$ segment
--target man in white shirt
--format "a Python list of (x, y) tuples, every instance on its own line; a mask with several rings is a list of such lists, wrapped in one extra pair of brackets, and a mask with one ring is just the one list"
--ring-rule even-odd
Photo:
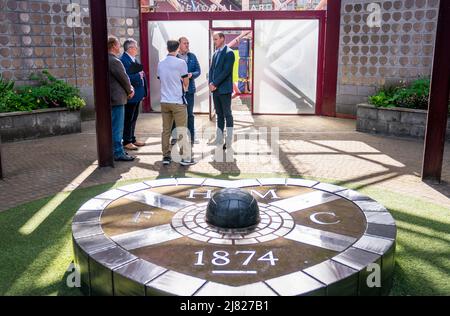
[(161, 109), (163, 125), (162, 142), (163, 164), (168, 166), (172, 160), (170, 142), (171, 132), (174, 121), (177, 127), (176, 131), (179, 139), (178, 143), (180, 147), (182, 156), (180, 163), (182, 165), (191, 165), (195, 163), (191, 154), (191, 147), (188, 142), (189, 138), (187, 132), (187, 112), (186, 101), (184, 96), (189, 86), (189, 76), (186, 62), (181, 59), (177, 58), (179, 46), (179, 42), (174, 40), (167, 41), (167, 48), (169, 53), (166, 58), (161, 61), (158, 65), (157, 75), (161, 82)]

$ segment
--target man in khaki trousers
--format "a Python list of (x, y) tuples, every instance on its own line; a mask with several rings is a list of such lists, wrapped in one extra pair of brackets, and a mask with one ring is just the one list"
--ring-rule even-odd
[(189, 77), (187, 65), (185, 61), (177, 57), (179, 46), (179, 42), (174, 40), (170, 40), (166, 43), (169, 54), (158, 65), (157, 75), (161, 82), (161, 109), (163, 126), (162, 141), (163, 165), (169, 165), (172, 161), (172, 152), (170, 144), (170, 139), (172, 132), (173, 121), (177, 126), (176, 131), (180, 141), (178, 143), (182, 157), (179, 163), (185, 166), (195, 164), (194, 160), (192, 159), (191, 148), (189, 141), (187, 126), (187, 103), (184, 96), (189, 84)]

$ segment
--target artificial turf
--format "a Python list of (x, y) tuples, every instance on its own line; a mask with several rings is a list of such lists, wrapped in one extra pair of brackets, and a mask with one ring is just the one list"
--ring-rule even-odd
[[(25, 204), (0, 213), (0, 295), (82, 295), (78, 289), (67, 287), (66, 280), (71, 272), (66, 272), (73, 260), (71, 233), (71, 221), (78, 208), (87, 200), (109, 189), (131, 183), (128, 181), (115, 184), (108, 184), (66, 192)], [(450, 209), (413, 197), (399, 194), (371, 187), (364, 187), (357, 184), (343, 185), (349, 188), (354, 189), (375, 199), (389, 209), (396, 221), (398, 230), (394, 279), (391, 295), (450, 295)], [(332, 180), (325, 180), (330, 183), (343, 184)], [(269, 175), (272, 177), (285, 175)]]

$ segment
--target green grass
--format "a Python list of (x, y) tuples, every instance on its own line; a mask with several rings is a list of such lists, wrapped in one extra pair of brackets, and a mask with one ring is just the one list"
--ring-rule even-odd
[(389, 191), (379, 190), (372, 188), (366, 188), (358, 191), (369, 196), (383, 204), (391, 213), (396, 221), (398, 232), (396, 248), (396, 264), (394, 276), (394, 284), (390, 295), (450, 295), (450, 209), (409, 196), (401, 195)]
[[(111, 188), (138, 181), (134, 180), (115, 184), (107, 184), (63, 193), (22, 205), (0, 213), (0, 295), (81, 295), (80, 291), (66, 286), (67, 270), (73, 259), (71, 237), (71, 221), (76, 210), (87, 200)], [(398, 227), (396, 265), (392, 295), (450, 295), (450, 209), (412, 197), (355, 184), (348, 185), (327, 179), (316, 179), (322, 181), (339, 184), (359, 191), (377, 200), (389, 209), (396, 220)], [(262, 177), (262, 175), (242, 174), (238, 177)], [(285, 177), (285, 174), (272, 174), (265, 177)], [(209, 175), (189, 174), (187, 176), (211, 176)], [(228, 176), (220, 176), (220, 178), (235, 178)]]

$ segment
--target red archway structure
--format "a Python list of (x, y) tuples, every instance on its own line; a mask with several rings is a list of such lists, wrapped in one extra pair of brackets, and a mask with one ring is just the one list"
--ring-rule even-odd
[[(141, 14), (141, 46), (141, 60), (146, 70), (147, 82), (151, 82), (150, 72), (155, 70), (150, 68), (150, 56), (148, 38), (149, 38), (148, 27), (148, 23), (152, 21), (209, 21), (210, 29), (213, 30), (212, 23), (213, 20), (247, 20), (251, 22), (249, 29), (254, 33), (254, 28), (255, 20), (317, 20), (319, 29), (318, 48), (317, 83), (316, 108), (316, 115), (324, 115), (335, 116), (331, 110), (327, 109), (323, 112), (322, 105), (324, 92), (328, 95), (332, 94), (336, 94), (337, 76), (337, 61), (339, 37), (339, 27), (337, 32), (325, 31), (326, 21), (326, 14), (324, 10), (308, 11), (250, 11), (228, 12), (219, 11), (213, 12), (165, 12), (145, 13)], [(331, 49), (325, 50), (325, 34), (329, 34), (330, 40), (334, 36), (338, 37), (331, 40), (338, 45)], [(334, 73), (336, 78), (329, 80), (324, 80), (324, 67), (326, 64), (329, 68), (336, 67), (335, 71), (328, 71), (332, 77)], [(148, 97), (144, 100), (143, 107), (145, 112), (151, 112), (150, 97)], [(329, 64), (324, 62), (324, 57), (325, 51), (332, 56), (332, 60)], [(334, 81), (334, 90), (328, 87), (333, 85)], [(324, 82), (330, 86), (324, 87)], [(338, 25), (339, 23), (339, 13), (338, 15)], [(329, 103), (328, 107), (333, 106)], [(336, 100), (336, 95), (333, 99)], [(251, 68), (254, 69), (256, 65)]]
[[(318, 72), (318, 89), (316, 114), (326, 116), (336, 116), (336, 100), (338, 67), (339, 45), (340, 26), (341, 4), (341, 0), (333, 0), (325, 2), (327, 7), (326, 11), (321, 10), (305, 12), (297, 11), (261, 12), (257, 13), (248, 11), (234, 12), (232, 19), (252, 19), (257, 14), (262, 17), (265, 15), (280, 19), (287, 18), (316, 18), (320, 20), (320, 37), (319, 41), (320, 45)], [(163, 12), (159, 13), (143, 13), (141, 16), (141, 34), (142, 61), (147, 70), (149, 63), (148, 48), (145, 44), (148, 37), (148, 31), (147, 24), (149, 20), (195, 20), (202, 18), (206, 15), (208, 19), (225, 19), (230, 18), (230, 12), (208, 12), (202, 13)], [(143, 105), (144, 111), (151, 112), (150, 98), (146, 98)], [(147, 77), (148, 81), (151, 79)]]

